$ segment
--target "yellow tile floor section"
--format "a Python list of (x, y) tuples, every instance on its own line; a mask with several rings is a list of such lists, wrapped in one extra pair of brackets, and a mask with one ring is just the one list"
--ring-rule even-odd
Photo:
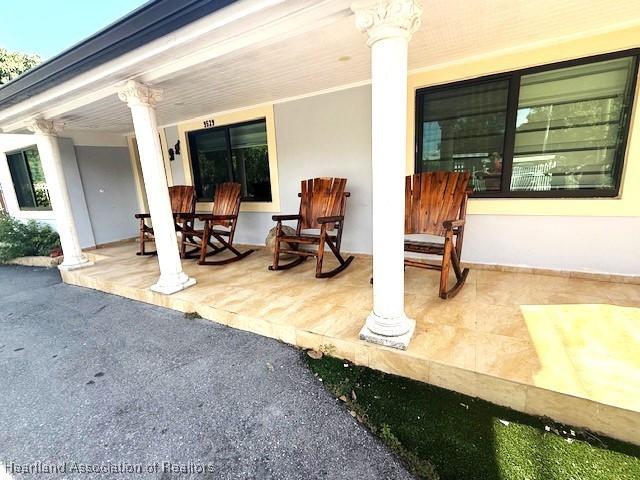
[(147, 290), (158, 277), (157, 258), (135, 256), (136, 243), (127, 243), (92, 251), (96, 265), (62, 274), (66, 282), (186, 312), (195, 311), (205, 318), (305, 348), (323, 349), (356, 363), (451, 389), (533, 414), (542, 415), (640, 444), (640, 285), (534, 274), (472, 269), (465, 286), (456, 298), (444, 301), (437, 297), (438, 272), (410, 268), (406, 270), (406, 313), (417, 321), (416, 332), (407, 351), (403, 352), (362, 342), (357, 336), (371, 307), (371, 257), (359, 255), (347, 270), (332, 279), (315, 280), (313, 260), (289, 271), (269, 272), (270, 255), (261, 249), (242, 261), (224, 266), (198, 266), (193, 259), (182, 262), (187, 273), (197, 279), (197, 285), (168, 297)]

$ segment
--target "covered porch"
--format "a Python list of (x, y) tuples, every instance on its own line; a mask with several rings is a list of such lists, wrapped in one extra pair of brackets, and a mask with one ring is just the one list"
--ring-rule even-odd
[[(628, 150), (620, 152), (619, 176), (606, 197), (565, 197), (567, 188), (555, 195), (550, 183), (520, 197), (511, 195), (513, 172), (506, 168), (501, 184), (509, 195), (479, 196), (470, 200), (462, 259), (472, 270), (457, 297), (446, 301), (437, 298), (439, 273), (404, 267), (405, 179), (431, 158), (417, 153), (426, 145), (441, 152), (444, 163), (457, 170), (460, 155), (441, 147), (446, 136), (436, 132), (437, 142), (418, 133), (429, 122), (420, 117), (418, 90), (514, 71), (513, 88), (501, 88), (511, 116), (513, 135), (500, 144), (505, 158), (513, 154), (518, 117), (517, 84), (525, 69), (547, 64), (564, 71), (567, 61), (609, 62), (605, 55), (636, 59), (640, 25), (628, 22), (638, 7), (605, 1), (588, 10), (581, 2), (566, 2), (558, 15), (548, 16), (558, 2), (531, 2), (521, 9), (506, 1), (500, 16), (493, 1), (480, 2), (474, 11), (461, 4), (431, 2), (425, 12), (417, 0), (350, 1), (253, 1), (241, 0), (169, 32), (20, 101), (16, 92), (0, 113), (2, 132), (19, 134), (22, 146), (37, 143), (64, 252), (63, 281), (189, 313), (305, 348), (319, 350), (344, 359), (627, 440), (640, 444), (640, 277), (636, 243), (640, 214), (640, 139), (637, 130), (629, 135)], [(201, 188), (196, 211), (211, 212), (216, 175), (203, 179), (196, 134), (209, 130), (224, 131), (228, 165), (232, 171), (231, 130), (259, 120), (263, 128), (264, 175), (258, 183), (270, 186), (265, 198), (243, 198), (237, 242), (260, 247), (273, 224), (272, 214), (297, 212), (300, 180), (317, 177), (347, 177), (349, 192), (343, 250), (357, 256), (349, 268), (331, 280), (314, 279), (312, 261), (285, 272), (269, 272), (270, 254), (262, 248), (238, 263), (208, 268), (180, 257), (168, 187), (183, 184)], [(137, 244), (126, 242), (89, 250), (78, 238), (83, 199), (93, 233), (120, 239), (136, 235), (135, 211), (150, 213), (158, 257), (136, 257)], [(490, 143), (493, 124), (486, 129), (472, 163), (480, 157), (501, 170)], [(381, 337), (402, 337), (400, 351), (361, 340), (363, 329)], [(117, 159), (104, 137), (129, 145), (130, 158)], [(64, 168), (84, 155), (92, 156), (73, 176)], [(598, 93), (597, 69), (585, 94), (589, 99)], [(101, 153), (77, 149), (79, 138)], [(605, 20), (612, 30), (600, 29)]]
[(416, 332), (406, 352), (358, 340), (363, 320), (371, 309), (372, 289), (369, 280), (372, 273), (371, 256), (358, 255), (348, 272), (320, 282), (313, 277), (314, 261), (285, 272), (268, 271), (271, 253), (262, 248), (241, 262), (220, 267), (198, 266), (195, 261), (183, 261), (185, 273), (198, 279), (197, 285), (169, 296), (152, 292), (147, 287), (159, 276), (157, 259), (136, 257), (137, 244), (130, 242), (86, 252), (95, 265), (62, 273), (66, 282), (189, 313), (194, 312), (217, 323), (271, 337), (302, 348), (318, 350), (366, 366), (450, 389), (532, 414), (544, 416), (637, 443), (640, 439), (640, 363), (637, 353), (640, 348), (640, 286), (617, 279), (599, 281), (575, 277), (480, 269), (473, 269), (463, 291), (456, 297), (445, 302), (437, 297), (438, 272), (407, 268), (405, 276), (405, 306), (407, 315), (416, 320)]

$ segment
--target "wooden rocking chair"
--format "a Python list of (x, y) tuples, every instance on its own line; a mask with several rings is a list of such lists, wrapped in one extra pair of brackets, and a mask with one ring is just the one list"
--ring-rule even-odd
[[(406, 177), (405, 202), (405, 234), (427, 234), (444, 237), (444, 243), (412, 240), (405, 240), (405, 251), (409, 252), (442, 256), (442, 264), (436, 265), (410, 258), (405, 259), (405, 266), (441, 270), (439, 292), (440, 298), (447, 299), (456, 295), (465, 282), (469, 271), (468, 267), (462, 270), (460, 263), (465, 222), (467, 200), (469, 193), (468, 187), (470, 176), (470, 172), (439, 172), (421, 173)], [(453, 267), (457, 282), (449, 291), (447, 286), (450, 267)]]
[[(301, 182), (300, 204), (299, 215), (273, 215), (273, 220), (277, 222), (273, 259), (273, 264), (268, 270), (285, 270), (296, 266), (305, 261), (307, 257), (316, 256), (316, 278), (323, 278), (332, 277), (344, 270), (352, 261), (354, 257), (350, 256), (345, 260), (340, 253), (341, 241), (346, 203), (346, 198), (350, 196), (350, 192), (345, 192), (346, 178), (316, 178), (307, 180)], [(322, 272), (325, 242), (340, 264), (334, 269), (326, 272)], [(285, 235), (282, 231), (282, 222), (297, 220), (296, 235)], [(299, 257), (289, 263), (280, 265), (280, 254), (289, 254)], [(299, 245), (317, 245), (317, 251), (299, 250)], [(302, 232), (309, 229), (320, 229), (319, 234)], [(289, 244), (290, 248), (283, 250), (281, 243)]]
[[(172, 211), (174, 216), (176, 231), (180, 231), (185, 227), (189, 225), (181, 224), (178, 219), (180, 214), (191, 214), (195, 212), (196, 198), (194, 186), (181, 185), (169, 187), (169, 193)], [(143, 213), (139, 214), (135, 214), (135, 218), (140, 219), (139, 236), (139, 250), (136, 255), (156, 255), (157, 251), (146, 251), (146, 243), (155, 241), (154, 236), (153, 227), (147, 224), (147, 220), (151, 218), (149, 213)]]
[[(198, 265), (222, 265), (237, 261), (253, 253), (253, 248), (242, 253), (234, 247), (233, 243), (241, 202), (241, 187), (240, 183), (227, 182), (218, 185), (215, 190), (213, 210), (211, 214), (194, 214), (180, 216), (183, 221), (191, 221), (190, 226), (183, 228), (180, 245), (180, 253), (182, 258), (199, 258)], [(215, 261), (208, 261), (207, 257), (218, 254), (227, 250), (235, 255), (226, 259)], [(204, 221), (203, 229), (195, 229), (193, 219)], [(187, 250), (187, 246), (191, 246), (192, 250)]]

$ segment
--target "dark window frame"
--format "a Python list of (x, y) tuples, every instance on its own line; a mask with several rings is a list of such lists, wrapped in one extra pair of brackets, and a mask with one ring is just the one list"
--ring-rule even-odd
[(35, 149), (38, 153), (39, 158), (39, 151), (37, 145), (34, 144), (14, 150), (4, 152), (5, 157), (7, 160), (7, 167), (9, 171), (12, 182), (12, 186), (14, 190), (14, 194), (20, 211), (51, 211), (53, 210), (51, 205), (44, 207), (25, 207), (20, 204), (19, 196), (16, 190), (16, 186), (15, 181), (11, 172), (11, 168), (8, 164), (8, 156), (19, 154), (21, 155), (26, 167), (26, 171), (29, 177), (29, 183), (31, 187), (31, 193), (34, 204), (37, 204), (33, 179), (31, 170), (29, 167), (26, 152), (29, 150)]
[[(631, 121), (637, 108), (636, 99), (640, 59), (640, 47), (627, 50), (579, 58), (465, 80), (417, 89), (414, 96), (415, 108), (414, 171), (418, 174), (422, 158), (423, 116), (423, 95), (462, 86), (474, 85), (506, 79), (509, 83), (509, 88), (506, 115), (505, 141), (503, 151), (501, 186), (500, 191), (473, 192), (471, 196), (477, 198), (606, 198), (619, 197), (629, 139)], [(633, 57), (632, 75), (629, 104), (621, 126), (620, 138), (622, 142), (614, 157), (613, 174), (614, 186), (610, 189), (563, 189), (543, 191), (510, 191), (516, 128), (516, 122), (521, 80), (522, 76), (564, 68), (617, 59), (625, 57)]]
[[(197, 187), (201, 181), (200, 170), (198, 162), (194, 162), (194, 154), (197, 155), (195, 147), (190, 140), (190, 135), (219, 130), (223, 130), (225, 134), (225, 138), (227, 154), (229, 159), (230, 177), (235, 179), (235, 172), (233, 171), (232, 150), (230, 135), (230, 129), (232, 128), (255, 124), (264, 123), (267, 136), (267, 155), (269, 154), (268, 135), (268, 124), (266, 116), (261, 118), (245, 121), (226, 124), (217, 126), (187, 131), (185, 136), (188, 144), (189, 159), (193, 178), (193, 185), (196, 186), (196, 194), (198, 189)], [(273, 188), (271, 188), (271, 200), (257, 199), (257, 200), (243, 197), (241, 201), (249, 203), (269, 203), (273, 202)], [(211, 202), (213, 198), (202, 198), (198, 196), (196, 202)], [(269, 176), (269, 181), (271, 185), (271, 169), (270, 160), (268, 156)]]

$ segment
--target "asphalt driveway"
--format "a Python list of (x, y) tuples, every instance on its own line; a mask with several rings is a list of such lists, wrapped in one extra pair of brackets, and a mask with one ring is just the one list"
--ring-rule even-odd
[(124, 478), (299, 479), (412, 478), (392, 454), (350, 416), (308, 371), (298, 350), (272, 340), (198, 319), (190, 319), (177, 312), (61, 283), (57, 271), (0, 265), (0, 463), (0, 478)]

